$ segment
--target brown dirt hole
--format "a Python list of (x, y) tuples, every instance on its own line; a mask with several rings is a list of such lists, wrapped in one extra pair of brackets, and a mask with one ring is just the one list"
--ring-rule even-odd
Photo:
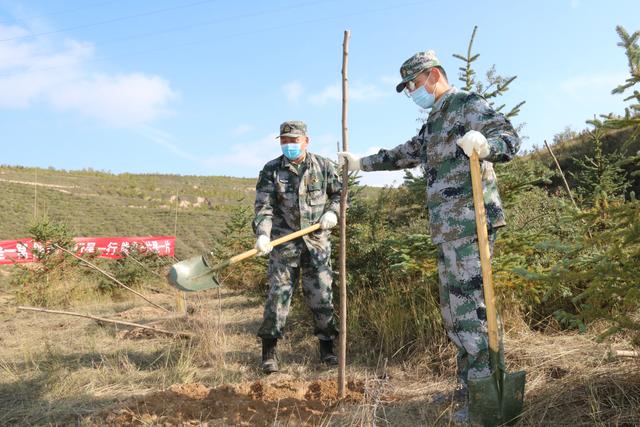
[[(276, 420), (286, 425), (317, 425), (330, 418), (333, 410), (339, 402), (336, 380), (326, 380), (306, 381), (300, 380), (283, 380), (271, 383), (261, 381), (210, 388), (200, 384), (173, 385), (167, 390), (129, 399), (92, 417), (90, 421), (90, 425), (125, 425), (130, 426), (151, 425), (227, 425), (250, 426), (272, 426)], [(365, 397), (364, 381), (350, 381), (347, 385), (345, 403), (356, 403), (364, 401)]]

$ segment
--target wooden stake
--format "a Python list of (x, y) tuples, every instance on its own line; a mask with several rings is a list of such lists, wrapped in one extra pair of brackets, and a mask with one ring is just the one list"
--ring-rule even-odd
[(633, 358), (640, 357), (640, 352), (631, 350), (614, 350), (610, 353), (615, 357), (629, 357)]
[[(187, 313), (186, 293), (179, 290), (175, 291), (176, 312), (181, 313), (186, 315)], [(178, 212), (180, 203), (179, 196), (179, 188), (177, 188), (176, 193), (176, 205), (174, 225), (174, 236), (177, 242), (177, 234)]]
[(34, 221), (38, 220), (37, 219), (37, 184), (38, 180), (37, 167), (35, 170), (34, 190)]
[[(339, 351), (338, 389), (339, 399), (345, 398), (345, 387), (347, 328), (347, 298), (346, 275), (346, 215), (349, 177), (346, 163), (344, 163), (342, 173), (342, 188), (340, 202), (339, 228), (340, 232), (339, 270), (340, 284), (340, 318)], [(350, 36), (350, 30), (344, 30), (343, 51), (342, 82), (342, 147), (343, 151), (348, 151), (348, 127), (347, 123), (348, 113), (348, 47)]]
[(139, 328), (150, 330), (160, 333), (171, 335), (187, 337), (188, 338), (193, 338), (194, 334), (186, 332), (175, 332), (130, 322), (108, 319), (91, 315), (72, 312), (45, 309), (41, 308), (33, 307), (18, 306), (17, 310), (40, 312), (52, 314), (58, 314), (79, 317), (87, 318), (98, 321), (108, 323), (117, 324)]
[[(577, 205), (574, 199), (571, 191), (567, 181), (559, 163), (551, 148), (548, 144), (546, 140), (544, 140), (544, 144), (552, 157), (561, 176), (564, 183), (565, 189), (566, 189), (571, 200), (576, 210), (580, 211), (580, 209)], [(587, 233), (590, 239), (594, 238), (593, 237), (591, 232), (587, 227)], [(587, 224), (583, 218), (582, 223)]]
[(101, 273), (125, 289), (133, 293), (141, 298), (150, 304), (156, 307), (161, 309), (166, 312), (170, 312), (171, 311), (149, 300), (145, 296), (129, 287), (125, 285), (114, 277), (105, 271), (101, 269), (94, 264), (70, 251), (58, 245), (53, 246), (59, 249), (90, 266), (92, 268)]
[(544, 143), (551, 156), (552, 157), (559, 172), (564, 183), (564, 185), (573, 204), (575, 208), (579, 210), (579, 209), (574, 199), (571, 191), (567, 181), (559, 163), (551, 148), (548, 144), (546, 140), (544, 140)]
[(187, 309), (186, 297), (186, 293), (181, 291), (177, 290), (175, 296), (176, 307), (175, 310), (176, 312), (181, 314), (184, 315), (188, 314)]

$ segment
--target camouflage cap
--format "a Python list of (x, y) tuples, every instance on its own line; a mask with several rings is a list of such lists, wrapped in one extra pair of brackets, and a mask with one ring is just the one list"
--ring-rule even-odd
[(400, 93), (405, 87), (406, 83), (412, 80), (421, 72), (429, 68), (442, 65), (432, 49), (425, 52), (418, 52), (403, 63), (400, 69), (402, 80), (396, 87), (397, 92)]
[(300, 121), (284, 121), (280, 126), (280, 133), (279, 137), (286, 136), (290, 136), (294, 137), (301, 136), (307, 136), (307, 126), (304, 122)]

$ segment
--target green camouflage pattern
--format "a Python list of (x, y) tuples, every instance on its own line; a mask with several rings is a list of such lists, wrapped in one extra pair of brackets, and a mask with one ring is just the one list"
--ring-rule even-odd
[(401, 92), (405, 87), (406, 83), (416, 78), (419, 73), (430, 68), (442, 65), (432, 49), (425, 52), (418, 52), (403, 63), (400, 69), (402, 80), (396, 87), (397, 92)]
[(483, 191), (488, 224), (490, 230), (504, 226), (506, 222), (498, 190), (496, 178), (491, 162), (503, 162), (511, 160), (516, 154), (520, 145), (520, 139), (508, 119), (494, 110), (481, 95), (452, 88), (437, 101), (429, 115), (426, 123), (414, 138), (390, 150), (382, 149), (376, 154), (361, 158), (361, 167), (364, 171), (405, 169), (422, 165), (427, 179), (427, 207), (429, 211), (429, 228), (433, 243), (438, 244), (476, 235), (476, 231), (469, 160), (462, 149), (455, 142), (469, 130), (479, 131), (486, 137), (490, 147), (490, 154), (482, 161), (483, 181)]
[(338, 334), (334, 316), (334, 309), (332, 301), (332, 271), (329, 259), (323, 259), (321, 263), (313, 262), (311, 253), (303, 241), (299, 239), (292, 245), (288, 245), (284, 251), (277, 246), (272, 253), (269, 263), (269, 283), (270, 287), (264, 310), (263, 322), (256, 334), (262, 338), (282, 338), (292, 296), (302, 275), (302, 291), (305, 302), (313, 314), (314, 324), (314, 333), (320, 340), (331, 340), (336, 338)]
[[(307, 152), (304, 160), (298, 168), (286, 156), (281, 156), (267, 163), (260, 173), (256, 187), (254, 230), (257, 235), (266, 234), (273, 240), (317, 223), (325, 212), (330, 211), (339, 216), (340, 196), (342, 185), (334, 163), (326, 158)], [(302, 272), (302, 283), (305, 299), (313, 313), (318, 337), (325, 340), (332, 339), (337, 333), (334, 325), (331, 289), (332, 277), (330, 262), (331, 247), (329, 239), (330, 230), (320, 230), (275, 247), (271, 253), (269, 264), (269, 276), (270, 290), (265, 307), (264, 320), (258, 334), (263, 337), (281, 337), (289, 307), (291, 296)]]
[[(325, 211), (332, 211), (339, 217), (340, 195), (342, 185), (334, 163), (326, 158), (307, 152), (303, 162), (298, 169), (285, 156), (281, 156), (267, 163), (260, 173), (256, 187), (254, 230), (257, 236), (263, 234), (274, 240), (317, 223)], [(314, 262), (321, 262), (330, 255), (329, 242), (330, 230), (320, 230), (302, 237), (312, 255)]]
[(285, 136), (307, 136), (307, 126), (304, 122), (300, 121), (285, 121), (280, 126), (280, 137)]
[[(457, 373), (459, 383), (466, 389), (468, 379), (488, 377), (491, 373), (490, 358), (488, 342), (486, 309), (484, 298), (481, 265), (477, 237), (466, 237), (453, 241), (446, 242), (438, 246), (438, 270), (440, 282), (440, 306), (445, 327), (449, 337), (458, 349), (457, 358)], [(491, 254), (492, 253), (496, 234), (490, 232), (489, 237)], [(499, 320), (499, 340), (502, 348), (502, 328)], [(501, 350), (500, 356), (504, 355)]]

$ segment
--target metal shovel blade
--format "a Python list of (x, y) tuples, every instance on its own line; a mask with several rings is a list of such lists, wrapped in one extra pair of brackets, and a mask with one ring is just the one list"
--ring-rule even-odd
[[(258, 255), (257, 249), (251, 249), (214, 265), (211, 254), (205, 254), (184, 260), (173, 265), (168, 273), (167, 278), (170, 284), (180, 290), (189, 292), (215, 288), (220, 286), (216, 276), (216, 272), (231, 265)], [(271, 241), (271, 245), (274, 247), (321, 229), (318, 223)]]
[(200, 255), (185, 260), (172, 265), (167, 276), (168, 282), (174, 287), (180, 290), (190, 292), (220, 287), (216, 275), (207, 262), (206, 255)]
[(468, 380), (469, 392), (469, 410), (471, 421), (487, 427), (491, 426), (512, 425), (516, 423), (522, 413), (524, 396), (525, 380), (525, 370), (513, 373), (506, 373), (501, 369), (497, 369), (488, 377)]

